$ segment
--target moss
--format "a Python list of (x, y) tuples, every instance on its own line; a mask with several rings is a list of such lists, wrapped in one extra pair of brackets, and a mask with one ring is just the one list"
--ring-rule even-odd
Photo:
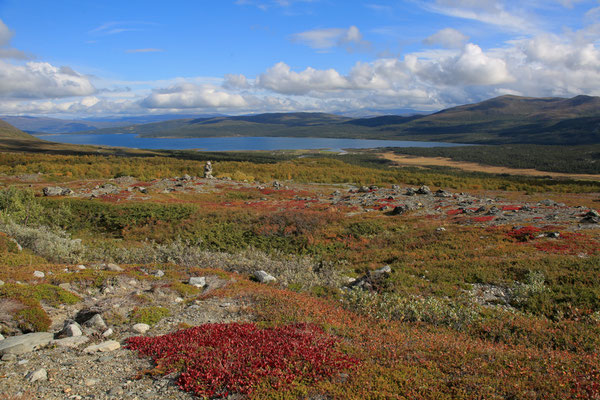
[(158, 306), (151, 306), (149, 307), (135, 308), (132, 312), (131, 318), (132, 322), (137, 323), (143, 323), (147, 324), (151, 326), (156, 324), (162, 319), (170, 315), (170, 312), (167, 308)]
[(22, 309), (16, 313), (14, 317), (17, 322), (17, 325), (20, 330), (24, 332), (41, 332), (46, 331), (50, 328), (51, 321), (44, 310), (38, 306), (30, 307)]

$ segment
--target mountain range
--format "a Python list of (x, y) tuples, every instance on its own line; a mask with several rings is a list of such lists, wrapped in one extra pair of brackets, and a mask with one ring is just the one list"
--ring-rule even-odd
[[(326, 137), (437, 141), (482, 144), (535, 143), (540, 144), (591, 144), (600, 143), (600, 98), (582, 95), (571, 98), (536, 98), (507, 95), (480, 102), (446, 109), (432, 114), (407, 116), (390, 115), (367, 118), (358, 118), (322, 113), (272, 113), (237, 116), (212, 116), (197, 118), (180, 118), (148, 123), (132, 123), (121, 126), (101, 127), (101, 124), (118, 122), (100, 121), (93, 127), (77, 133), (130, 133), (145, 137), (212, 137), (245, 136)], [(18, 119), (7, 119), (18, 127), (25, 129)]]

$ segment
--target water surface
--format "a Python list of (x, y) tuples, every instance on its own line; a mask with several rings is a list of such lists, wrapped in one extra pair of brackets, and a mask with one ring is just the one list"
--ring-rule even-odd
[(139, 137), (135, 134), (36, 134), (35, 136), (45, 140), (61, 143), (110, 146), (145, 149), (169, 149), (173, 150), (194, 149), (206, 151), (233, 151), (274, 150), (323, 149), (340, 152), (344, 149), (359, 149), (383, 147), (447, 147), (465, 145), (453, 143), (386, 140), (356, 139), (318, 138), (276, 137), (221, 137), (199, 138), (149, 138)]

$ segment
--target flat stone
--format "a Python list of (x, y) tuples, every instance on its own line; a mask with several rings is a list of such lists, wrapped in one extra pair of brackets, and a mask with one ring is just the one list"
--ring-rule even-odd
[(7, 353), (2, 356), (1, 360), (6, 362), (11, 361), (15, 361), (17, 358), (18, 357), (14, 354)]
[(42, 368), (35, 371), (31, 372), (27, 374), (26, 379), (30, 382), (43, 381), (47, 380), (47, 371)]
[(106, 352), (108, 352), (116, 350), (120, 348), (120, 343), (116, 341), (112, 340), (110, 340), (98, 344), (86, 347), (84, 350), (85, 353)]
[(276, 280), (277, 279), (265, 271), (261, 270), (260, 271), (256, 271), (254, 272), (254, 276), (259, 282), (264, 283), (275, 282)]
[(53, 339), (53, 334), (46, 332), (38, 332), (36, 333), (32, 333), (16, 336), (9, 337), (1, 341), (0, 342), (0, 355), (9, 354), (24, 354), (48, 345)]
[(150, 328), (149, 324), (139, 323), (132, 326), (132, 331), (137, 333), (142, 334), (146, 333)]
[(206, 286), (206, 278), (204, 277), (190, 277), (189, 282), (189, 284), (198, 287), (202, 287)]
[(112, 328), (110, 328), (108, 329), (102, 333), (103, 338), (104, 337), (108, 337), (112, 335), (113, 335), (114, 332)]
[(52, 341), (52, 344), (56, 345), (60, 347), (76, 348), (83, 344), (87, 343), (90, 339), (86, 336), (74, 336), (72, 337), (68, 337)]

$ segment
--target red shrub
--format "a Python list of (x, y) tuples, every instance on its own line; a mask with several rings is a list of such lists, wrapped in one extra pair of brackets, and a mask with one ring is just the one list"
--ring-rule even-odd
[(505, 205), (507, 206), (502, 206), (501, 209), (503, 211), (517, 211), (522, 209), (522, 207), (521, 206), (511, 205)]
[(249, 394), (260, 385), (268, 385), (275, 389), (285, 389), (296, 383), (312, 383), (336, 375), (344, 369), (357, 365), (358, 361), (340, 352), (336, 347), (337, 339), (314, 325), (298, 324), (264, 329), (260, 329), (253, 323), (233, 323), (229, 324), (207, 324), (158, 337), (135, 337), (127, 339), (127, 348), (138, 350), (141, 355), (150, 355), (157, 364), (157, 370), (162, 373), (182, 371), (177, 382), (181, 389), (201, 396), (212, 397), (225, 397), (232, 393)]
[(478, 217), (474, 217), (473, 216), (472, 221), (477, 222), (488, 222), (493, 220), (496, 218), (493, 216), (480, 216)]
[(541, 232), (541, 229), (534, 226), (526, 226), (521, 228), (512, 230), (513, 231), (508, 232), (508, 236), (517, 239), (518, 241), (525, 242), (529, 240), (534, 238), (535, 236)]
[(462, 209), (456, 209), (454, 210), (448, 210), (446, 214), (450, 216), (455, 215), (463, 214), (464, 212), (464, 210)]

